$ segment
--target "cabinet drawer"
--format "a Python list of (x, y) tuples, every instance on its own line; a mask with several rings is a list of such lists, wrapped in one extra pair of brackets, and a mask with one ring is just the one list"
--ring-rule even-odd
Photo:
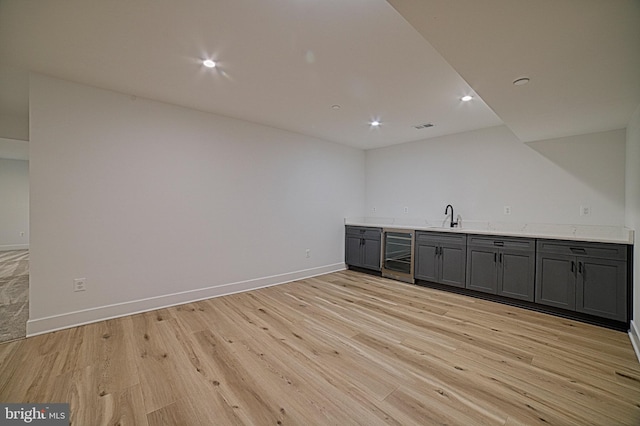
[(492, 247), (498, 249), (516, 250), (534, 252), (535, 250), (535, 240), (533, 239), (512, 237), (488, 237), (484, 236), (470, 235), (468, 239), (468, 246), (487, 247)]
[(467, 240), (467, 234), (455, 234), (434, 232), (422, 231), (416, 231), (416, 244), (424, 243), (427, 244), (439, 243), (448, 244), (465, 245)]
[(358, 227), (350, 226), (346, 226), (346, 234), (349, 236), (355, 236), (372, 240), (381, 240), (381, 228)]
[(559, 240), (543, 240), (541, 239), (537, 241), (537, 251), (543, 253), (593, 257), (603, 259), (622, 260), (626, 260), (627, 256), (627, 249), (626, 245), (619, 244), (580, 242), (565, 241)]

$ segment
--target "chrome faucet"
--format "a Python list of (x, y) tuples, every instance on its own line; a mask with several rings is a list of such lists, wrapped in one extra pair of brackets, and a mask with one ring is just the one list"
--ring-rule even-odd
[(454, 210), (452, 205), (450, 204), (448, 204), (445, 209), (445, 214), (446, 216), (450, 207), (451, 211), (451, 215), (450, 226), (452, 228), (457, 226), (458, 225), (458, 221), (454, 221)]

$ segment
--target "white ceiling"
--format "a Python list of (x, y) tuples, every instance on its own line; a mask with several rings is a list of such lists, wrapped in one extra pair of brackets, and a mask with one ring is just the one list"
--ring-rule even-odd
[[(640, 0), (388, 0), (439, 52), (474, 89), (520, 139), (524, 142), (625, 128), (632, 114), (640, 104)], [(512, 86), (512, 80), (526, 75), (532, 79), (526, 86)]]
[[(28, 71), (33, 71), (85, 84), (264, 124), (365, 149), (505, 124), (524, 141), (625, 127), (640, 98), (640, 0), (599, 0), (455, 0), (257, 0), (123, 0), (101, 1), (71, 0), (0, 0), (0, 113), (7, 117), (28, 115)], [(530, 85), (514, 88), (511, 80), (525, 74), (532, 78)], [(207, 56), (219, 61), (219, 69), (210, 71), (200, 64)], [(479, 94), (472, 102), (462, 103), (459, 98), (466, 94)], [(372, 129), (367, 123), (374, 118), (382, 121), (380, 128)], [(413, 125), (433, 123), (433, 127), (417, 131)]]

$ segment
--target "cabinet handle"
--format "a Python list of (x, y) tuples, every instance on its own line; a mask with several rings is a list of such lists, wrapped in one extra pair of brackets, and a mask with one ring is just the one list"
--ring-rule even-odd
[(502, 263), (503, 261), (503, 255), (501, 252), (499, 255), (499, 262)]
[(575, 272), (575, 262), (573, 261), (571, 261), (571, 272)]
[(365, 243), (365, 239), (361, 238), (360, 243), (360, 245), (364, 245)]
[(583, 266), (582, 262), (578, 262), (578, 272), (582, 274), (583, 272)]
[(498, 262), (497, 261), (497, 253), (494, 253), (494, 263)]

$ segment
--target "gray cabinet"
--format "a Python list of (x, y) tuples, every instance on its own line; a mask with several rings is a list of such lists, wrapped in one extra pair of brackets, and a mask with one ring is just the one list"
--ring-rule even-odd
[(346, 226), (345, 241), (345, 263), (350, 266), (360, 267), (380, 271), (381, 269), (380, 263), (381, 255), (381, 228), (376, 228), (362, 227)]
[(537, 240), (537, 266), (536, 294), (535, 301), (538, 303), (615, 320), (627, 321), (627, 245), (547, 240)]
[[(576, 314), (568, 315), (579, 319), (586, 319), (582, 314), (590, 314), (589, 320), (609, 324), (616, 321), (629, 323), (631, 290), (630, 277), (632, 253), (627, 245), (620, 244), (466, 234), (455, 232), (415, 231), (414, 275), (416, 279), (482, 292), (538, 304), (538, 310), (544, 305), (563, 310), (562, 315), (567, 315), (571, 311)], [(382, 228), (347, 225), (345, 237), (345, 263), (350, 266), (377, 271), (382, 271)]]
[(464, 287), (465, 283), (466, 261), (466, 246), (467, 236), (462, 234), (456, 234), (432, 232), (421, 232), (416, 232), (415, 263), (415, 278), (438, 283), (459, 287)]
[(534, 301), (535, 269), (535, 240), (524, 238), (503, 238), (471, 235), (468, 239), (467, 250), (467, 273), (466, 288), (487, 293), (500, 295), (512, 298), (530, 301)]
[(575, 256), (569, 256), (558, 254), (550, 254), (538, 252), (537, 257), (537, 267), (538, 273), (536, 283), (536, 293), (535, 302), (564, 309), (575, 310), (576, 272), (576, 260)]

